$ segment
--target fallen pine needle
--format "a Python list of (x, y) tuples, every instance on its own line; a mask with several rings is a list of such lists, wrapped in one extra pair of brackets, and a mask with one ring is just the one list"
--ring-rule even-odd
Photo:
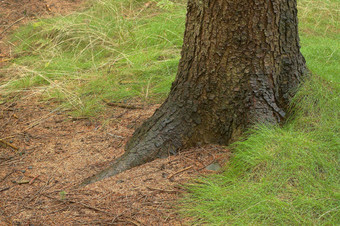
[(3, 144), (12, 148), (16, 150), (20, 149), (19, 148), (11, 144), (6, 142), (7, 141), (1, 140), (0, 139), (0, 143), (4, 143)]
[(30, 185), (40, 176), (38, 175), (34, 177), (29, 183)]
[(109, 216), (114, 216), (113, 214), (108, 212), (89, 205), (79, 202), (71, 200), (61, 200), (50, 196), (45, 194), (42, 195), (44, 196), (51, 199), (64, 203), (68, 203), (81, 205), (82, 206), (88, 209), (89, 209), (99, 212), (106, 214)]
[(117, 107), (121, 108), (130, 109), (143, 109), (143, 107), (142, 106), (138, 106), (126, 104), (121, 103), (109, 102), (107, 100), (103, 100), (103, 102), (107, 104), (109, 106)]
[(152, 191), (156, 191), (170, 193), (177, 193), (180, 191), (172, 190), (165, 190), (157, 188), (154, 188), (148, 187), (146, 188)]
[(30, 182), (27, 180), (24, 180), (20, 181), (15, 182), (20, 185), (23, 184), (28, 184)]
[(2, 192), (10, 189), (10, 187), (7, 187), (0, 189), (0, 192)]
[(166, 179), (170, 179), (176, 175), (188, 170), (194, 167), (192, 166), (190, 166), (174, 173), (167, 177), (169, 178)]

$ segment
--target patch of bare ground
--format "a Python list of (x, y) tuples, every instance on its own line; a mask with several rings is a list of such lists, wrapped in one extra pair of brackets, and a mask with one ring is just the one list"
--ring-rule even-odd
[(74, 119), (62, 112), (56, 105), (39, 102), (39, 98), (32, 95), (28, 95), (16, 102), (4, 102), (0, 106), (0, 224), (30, 225), (60, 225), (64, 224), (115, 225), (183, 225), (183, 220), (176, 215), (174, 209), (174, 201), (183, 194), (183, 189), (180, 185), (200, 174), (210, 173), (204, 168), (212, 162), (226, 163), (229, 154), (224, 148), (216, 146), (210, 146), (188, 150), (177, 155), (157, 160), (82, 188), (77, 187), (82, 180), (107, 167), (116, 158), (124, 152), (124, 146), (136, 127), (144, 120), (152, 115), (158, 105), (148, 106), (143, 109), (126, 109), (118, 107), (112, 107), (107, 110), (107, 114), (97, 119)]

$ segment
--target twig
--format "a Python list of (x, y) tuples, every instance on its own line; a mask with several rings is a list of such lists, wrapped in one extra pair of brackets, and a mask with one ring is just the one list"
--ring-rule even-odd
[(128, 109), (143, 109), (143, 107), (139, 106), (130, 105), (121, 103), (109, 102), (105, 100), (102, 101), (107, 104), (109, 106), (118, 107)]
[(124, 116), (124, 114), (125, 114), (130, 110), (125, 110), (124, 112), (114, 117), (117, 119), (120, 118)]
[(38, 175), (34, 177), (29, 183), (30, 185), (40, 176)]
[(194, 167), (192, 166), (190, 166), (186, 168), (181, 170), (174, 173), (167, 177), (169, 178), (166, 179), (170, 179), (169, 180), (176, 175), (183, 172), (188, 170)]
[(88, 117), (72, 117), (72, 121), (84, 120), (88, 119)]
[(59, 107), (55, 109), (47, 114), (46, 115), (44, 119), (43, 117), (37, 120), (36, 120), (29, 122), (29, 124), (25, 129), (20, 132), (21, 133), (23, 133), (36, 126), (50, 118), (54, 116), (53, 113), (59, 110), (60, 109), (62, 108), (60, 107)]
[(8, 30), (13, 26), (21, 21), (27, 17), (23, 17), (19, 19), (7, 27), (0, 35), (0, 41), (3, 37), (1, 36), (8, 31), (6, 30)]
[(198, 171), (200, 171), (204, 169), (208, 166), (214, 163), (215, 162), (216, 162), (215, 154), (214, 156), (212, 153), (208, 152), (211, 156), (212, 155), (213, 158), (209, 163), (198, 169)]
[(49, 196), (49, 195), (44, 194), (42, 195), (46, 197), (60, 202), (67, 203), (77, 204), (89, 209), (99, 212), (103, 213), (109, 216), (115, 216), (115, 215), (103, 210), (99, 209), (98, 208), (87, 205), (80, 202), (77, 202), (73, 200), (61, 200), (54, 197)]
[[(48, 215), (52, 215), (53, 214), (64, 210), (69, 208), (69, 206), (65, 206), (67, 207), (64, 207), (60, 209), (55, 210), (47, 213)], [(62, 203), (61, 205), (63, 205)]]
[(23, 180), (19, 181), (16, 181), (16, 183), (20, 185), (25, 184), (29, 184), (29, 181), (27, 180)]
[(164, 192), (169, 193), (179, 193), (179, 191), (175, 190), (165, 190), (157, 188), (145, 187), (148, 189), (154, 191)]
[(3, 140), (13, 138), (15, 136), (11, 135), (13, 136), (3, 137), (5, 138), (0, 138), (0, 140)]
[(0, 189), (0, 192), (2, 192), (10, 189), (10, 187), (6, 187), (2, 189)]
[(0, 143), (4, 143), (3, 144), (12, 148), (16, 150), (20, 149), (19, 148), (3, 140), (0, 140)]
[(109, 135), (113, 137), (121, 139), (125, 139), (125, 137), (113, 134), (109, 133), (106, 133)]

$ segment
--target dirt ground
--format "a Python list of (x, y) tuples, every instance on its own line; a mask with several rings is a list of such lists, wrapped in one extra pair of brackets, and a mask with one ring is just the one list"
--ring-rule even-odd
[[(108, 107), (106, 114), (97, 119), (73, 118), (61, 110), (56, 103), (45, 103), (32, 91), (21, 95), (17, 100), (14, 95), (11, 101), (0, 100), (0, 225), (146, 225), (181, 225), (186, 223), (175, 212), (176, 200), (183, 194), (184, 189), (181, 185), (202, 174), (213, 173), (205, 168), (216, 161), (223, 165), (228, 159), (229, 153), (224, 147), (210, 146), (186, 150), (175, 156), (170, 156), (165, 159), (160, 159), (82, 188), (77, 187), (82, 180), (109, 166), (111, 162), (124, 152), (124, 145), (135, 129), (147, 118), (151, 116), (158, 105), (150, 106), (135, 110), (116, 107)], [(18, 25), (32, 19), (37, 15), (46, 15), (56, 13), (67, 13), (82, 6), (79, 0), (0, 0), (0, 36), (4, 37)], [(8, 49), (0, 53), (0, 61), (11, 56)]]

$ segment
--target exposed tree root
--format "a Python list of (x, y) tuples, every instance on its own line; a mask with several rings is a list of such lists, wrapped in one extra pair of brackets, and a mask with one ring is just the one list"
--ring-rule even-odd
[(181, 110), (173, 107), (169, 111), (169, 103), (165, 102), (155, 113), (152, 117), (147, 120), (140, 128), (136, 130), (133, 136), (129, 141), (126, 147), (126, 152), (114, 162), (111, 166), (97, 174), (83, 181), (80, 186), (84, 186), (115, 175), (135, 167), (152, 161), (160, 157), (168, 156), (169, 154), (173, 154), (183, 147), (182, 139), (186, 127), (184, 122), (179, 117)]
[(168, 99), (155, 113), (152, 117), (137, 130), (126, 146), (126, 153), (107, 169), (83, 182), (84, 185), (112, 176), (170, 153), (176, 153), (178, 149), (209, 144), (227, 145), (241, 135), (243, 131), (255, 123), (278, 123), (285, 119), (290, 100), (306, 72), (305, 60), (300, 51), (298, 35), (296, 1), (243, 1), (239, 2), (214, 0), (207, 4), (194, 0), (188, 0), (187, 20), (181, 59), (179, 65), (176, 79), (172, 86)]
[(145, 158), (148, 156), (139, 155), (135, 153), (130, 152), (126, 152), (123, 156), (119, 157), (112, 165), (99, 173), (94, 175), (94, 176), (88, 178), (81, 183), (81, 187), (101, 180), (118, 174), (125, 171), (137, 166), (141, 165), (147, 162), (149, 162), (157, 158)]

